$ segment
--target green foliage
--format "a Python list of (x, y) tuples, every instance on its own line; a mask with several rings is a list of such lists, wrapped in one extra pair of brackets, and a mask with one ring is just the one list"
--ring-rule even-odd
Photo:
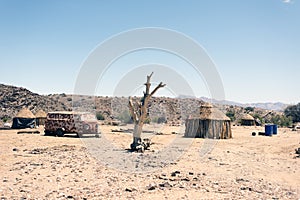
[(249, 112), (253, 112), (254, 111), (254, 107), (247, 107), (246, 106), (245, 111)]
[(264, 125), (265, 121), (262, 117), (262, 116), (257, 113), (254, 113), (253, 116), (254, 119), (259, 119), (262, 125), (263, 123)]
[(276, 124), (283, 127), (288, 127), (292, 125), (292, 117), (288, 116), (290, 117), (288, 117), (284, 115), (275, 115), (274, 117), (273, 115), (270, 122), (274, 124)]
[(99, 112), (97, 112), (96, 115), (97, 120), (104, 120), (105, 119), (103, 115)]
[(128, 110), (125, 110), (119, 114), (116, 118), (120, 120), (122, 122), (127, 124), (132, 123), (133, 123), (132, 117), (131, 116)]
[(230, 118), (232, 120), (230, 121), (235, 121), (236, 120), (235, 113), (232, 111), (228, 111), (226, 114), (226, 116)]
[(166, 119), (163, 115), (162, 117), (159, 117), (157, 121), (158, 124), (164, 123), (168, 121)]
[(300, 122), (300, 103), (299, 103), (296, 105), (288, 106), (284, 111), (285, 116), (287, 117), (291, 117), (293, 122)]
[(2, 119), (3, 122), (5, 123), (10, 119), (6, 116), (4, 116)]
[(153, 117), (151, 120), (151, 122), (161, 124), (161, 123), (165, 123), (167, 121), (165, 117), (163, 116), (161, 117)]
[(144, 120), (144, 124), (150, 124), (151, 120), (150, 118), (147, 118)]

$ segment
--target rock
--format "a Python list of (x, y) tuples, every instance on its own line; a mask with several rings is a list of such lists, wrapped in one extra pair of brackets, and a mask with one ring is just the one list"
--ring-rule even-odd
[(151, 183), (151, 184), (147, 186), (147, 190), (155, 190), (157, 187), (157, 185), (153, 183)]
[(175, 171), (171, 173), (171, 176), (177, 176), (175, 175), (180, 174), (180, 171)]
[(130, 192), (137, 191), (137, 189), (135, 188), (126, 188), (125, 190), (126, 192)]
[(14, 151), (20, 151), (16, 148), (11, 149)]
[(189, 172), (189, 175), (194, 175), (194, 173), (193, 172)]
[(169, 183), (169, 182), (165, 182), (158, 185), (161, 187), (169, 188), (173, 186)]
[(187, 182), (191, 180), (187, 177), (180, 179), (183, 181), (187, 181)]

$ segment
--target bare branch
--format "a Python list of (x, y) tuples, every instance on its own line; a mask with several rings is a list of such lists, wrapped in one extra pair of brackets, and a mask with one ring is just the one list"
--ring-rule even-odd
[(129, 97), (129, 105), (128, 103), (129, 107), (129, 110), (134, 122), (137, 122), (138, 120), (138, 118), (136, 112), (135, 113), (132, 101), (132, 99), (133, 98)]
[(163, 84), (161, 81), (157, 87), (156, 85), (156, 88), (151, 92), (150, 96), (154, 95), (154, 94), (158, 89), (166, 86), (166, 84)]
[(147, 82), (143, 85), (146, 85), (146, 92), (144, 92), (144, 96), (148, 96), (149, 95), (150, 87), (151, 85), (150, 80), (153, 74), (153, 71), (151, 74), (147, 76)]

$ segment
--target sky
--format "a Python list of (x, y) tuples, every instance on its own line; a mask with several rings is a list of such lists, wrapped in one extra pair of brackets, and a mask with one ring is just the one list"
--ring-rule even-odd
[[(91, 0), (0, 0), (0, 83), (24, 87), (39, 94), (63, 93), (73, 94), (78, 77), (85, 62), (98, 47), (110, 38), (130, 30), (154, 27), (175, 31), (190, 38), (201, 46), (215, 65), (222, 82), (226, 99), (243, 103), (267, 102), (299, 103), (300, 99), (299, 91), (300, 85), (300, 2), (296, 0), (252, 0), (242, 1), (236, 0), (218, 1), (214, 0), (206, 1), (199, 0), (191, 1), (167, 0), (163, 1), (155, 0), (150, 1), (140, 0), (117, 1)], [(154, 70), (153, 80), (157, 82), (166, 77), (167, 87), (157, 94), (171, 96), (181, 95), (176, 90), (176, 84), (179, 79), (186, 83), (192, 88), (193, 92), (185, 94), (210, 97), (211, 93), (203, 75), (195, 73), (191, 64), (179, 57), (168, 52), (156, 50), (144, 50), (130, 53), (114, 60), (98, 81), (94, 95), (114, 95), (116, 90), (128, 79), (145, 82), (146, 74)], [(132, 90), (130, 94), (140, 95), (143, 88), (139, 85)], [(143, 73), (139, 78), (132, 78), (134, 73)], [(162, 69), (169, 69), (170, 73), (166, 72)], [(160, 75), (165, 72), (165, 76)]]

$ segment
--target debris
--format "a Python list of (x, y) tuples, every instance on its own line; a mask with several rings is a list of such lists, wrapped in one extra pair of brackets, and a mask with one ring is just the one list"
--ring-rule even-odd
[(258, 132), (258, 135), (263, 135), (264, 137), (265, 133), (266, 132)]
[(17, 134), (40, 134), (40, 131), (18, 131)]

